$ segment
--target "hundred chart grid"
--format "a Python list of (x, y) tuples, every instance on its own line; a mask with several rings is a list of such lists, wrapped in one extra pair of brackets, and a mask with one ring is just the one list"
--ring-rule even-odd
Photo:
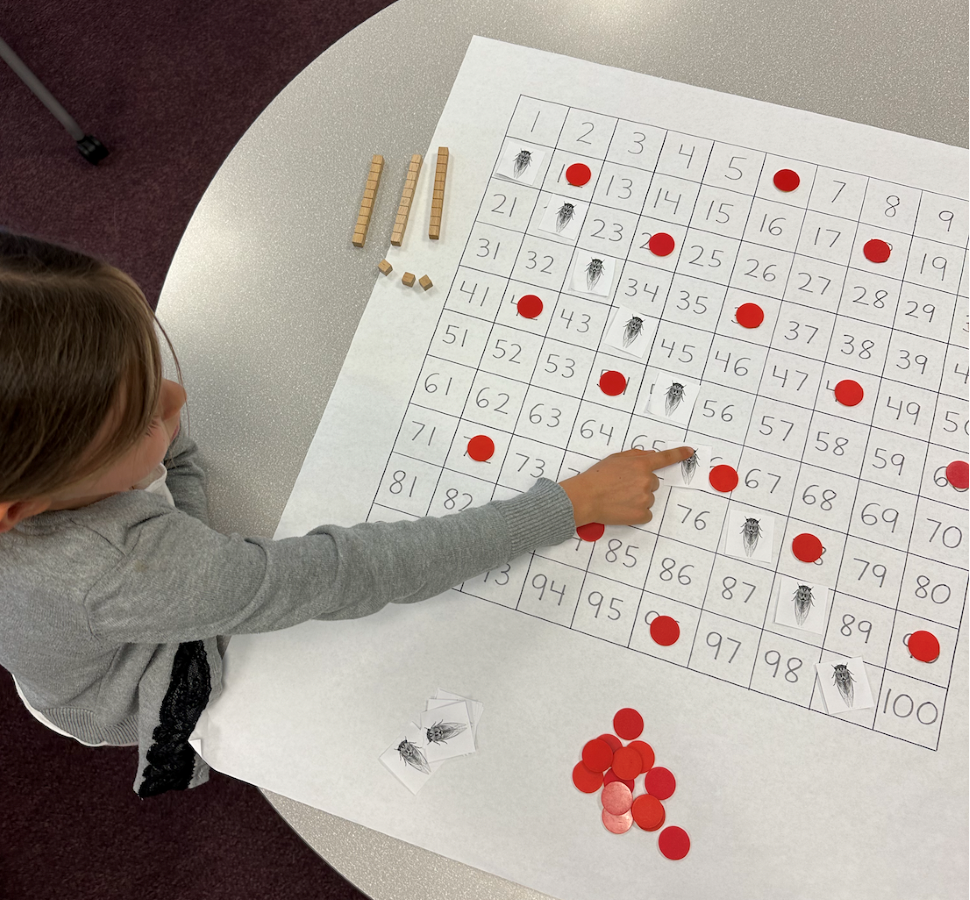
[[(445, 514), (526, 491), (538, 477), (565, 479), (610, 453), (631, 447), (706, 446), (741, 479), (730, 495), (704, 489), (661, 486), (649, 525), (609, 528), (595, 544), (578, 539), (529, 554), (462, 584), (459, 591), (825, 715), (814, 663), (841, 657), (863, 657), (876, 707), (843, 713), (839, 718), (934, 751), (938, 745), (954, 653), (967, 595), (967, 493), (949, 485), (944, 468), (967, 455), (967, 201), (905, 185), (520, 95), (368, 517), (372, 521)], [(775, 609), (791, 578), (828, 587), (824, 635), (775, 623)], [(727, 554), (729, 513), (743, 510), (774, 524), (770, 563)], [(646, 412), (653, 384), (672, 376), (697, 388), (689, 420), (681, 425)], [(648, 349), (643, 358), (601, 342), (619, 306), (643, 318)], [(539, 227), (553, 197), (573, 202), (576, 221), (559, 235)], [(940, 658), (927, 665), (910, 657), (905, 640), (921, 628), (940, 640)], [(821, 539), (826, 553), (812, 566), (793, 557), (791, 539), (807, 530)], [(669, 648), (653, 642), (648, 624), (659, 614), (677, 619), (682, 637)], [(853, 408), (837, 403), (832, 388), (844, 378), (859, 382), (865, 399)], [(486, 433), (497, 449), (485, 463), (467, 456), (468, 439)], [(597, 384), (606, 370), (623, 372), (628, 386), (618, 397), (606, 396)], [(757, 329), (741, 328), (734, 312), (749, 301), (765, 310)], [(605, 261), (604, 280), (588, 291), (581, 275), (592, 256)], [(658, 231), (673, 236), (676, 249), (666, 257), (653, 254), (647, 242)], [(867, 261), (862, 247), (876, 238), (893, 248), (885, 263)], [(526, 294), (540, 297), (543, 312), (534, 320), (519, 315), (516, 302)], [(582, 187), (568, 184), (564, 171), (575, 162), (587, 165), (593, 177)], [(799, 187), (783, 193), (772, 181), (781, 168), (798, 173)], [(509, 163), (522, 148), (531, 151), (529, 167), (517, 174)]]

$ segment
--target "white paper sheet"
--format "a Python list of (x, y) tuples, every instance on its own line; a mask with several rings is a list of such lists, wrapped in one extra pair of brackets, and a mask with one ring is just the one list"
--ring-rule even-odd
[[(741, 478), (731, 497), (690, 491), (689, 515), (664, 516), (687, 492), (660, 491), (653, 522), (643, 529), (610, 529), (596, 545), (572, 541), (469, 580), (460, 591), (356, 621), (310, 623), (282, 632), (234, 637), (225, 660), (225, 692), (202, 717), (194, 737), (214, 768), (566, 900), (644, 897), (966, 897), (967, 647), (960, 630), (967, 583), (965, 494), (957, 502), (913, 454), (899, 467), (892, 455), (923, 452), (934, 469), (966, 454), (966, 206), (967, 152), (905, 136), (478, 38), (472, 42), (428, 151), (451, 147), (445, 230), (437, 243), (421, 234), (430, 204), (429, 174), (422, 173), (404, 245), (387, 251), (394, 268), (431, 273), (436, 287), (427, 295), (379, 278), (276, 535), (302, 534), (316, 525), (442, 513), (459, 494), (477, 504), (527, 488), (529, 473), (567, 474), (622, 446), (683, 442), (712, 445)], [(626, 705), (644, 714), (646, 739), (679, 780), (666, 822), (686, 828), (693, 848), (682, 863), (662, 859), (654, 835), (606, 833), (594, 798), (575, 791), (569, 776), (585, 741), (609, 729), (614, 711)], [(376, 789), (388, 777), (378, 759), (405, 710), (441, 682), (486, 703), (476, 754), (443, 765), (417, 795)], [(825, 635), (776, 628), (769, 611), (775, 576), (803, 577), (805, 565), (780, 549), (808, 529), (827, 547), (811, 578), (836, 587)], [(817, 689), (816, 662), (862, 658), (875, 707), (830, 716)], [(612, 357), (599, 340), (614, 301), (660, 320), (654, 352), (645, 362)], [(719, 551), (733, 506), (763, 510), (777, 520), (771, 561), (735, 559)], [(658, 370), (700, 386), (690, 422), (657, 421), (641, 413)], [(534, 228), (532, 208), (552, 194), (590, 203), (575, 245)], [(591, 256), (610, 235), (623, 237), (600, 256), (615, 261), (609, 296), (563, 288), (579, 253)], [(485, 430), (497, 439), (492, 484), (468, 475), (452, 437)], [(910, 659), (902, 641), (917, 619), (938, 631), (945, 652), (930, 666)], [(532, 178), (501, 177), (508, 147), (523, 140), (543, 153)], [(535, 366), (531, 383), (518, 381), (494, 342), (513, 336)], [(658, 613), (676, 618), (682, 638), (667, 648), (651, 641), (648, 624)], [(837, 405), (830, 387), (846, 376), (863, 383), (867, 399), (852, 409)], [(731, 321), (737, 305), (757, 296), (766, 324), (748, 333)], [(614, 399), (597, 392), (598, 373), (611, 367), (628, 376), (628, 391)], [(503, 435), (497, 410), (504, 397), (536, 418)], [(543, 613), (539, 586), (554, 582), (573, 606), (564, 615)], [(781, 201), (771, 175), (782, 167), (799, 172), (801, 187)], [(545, 316), (525, 321), (514, 309), (523, 292), (542, 296)], [(639, 240), (661, 230), (675, 238), (675, 252), (658, 258)], [(888, 263), (867, 262), (863, 245), (873, 236), (893, 243)], [(566, 164), (581, 158), (594, 175), (582, 188), (564, 182)]]

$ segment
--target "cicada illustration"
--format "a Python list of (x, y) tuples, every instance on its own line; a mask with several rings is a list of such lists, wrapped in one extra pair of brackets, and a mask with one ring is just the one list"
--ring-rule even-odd
[(681, 462), (682, 477), (686, 485), (690, 483), (698, 467), (699, 463), (696, 450), (692, 455)]
[(439, 722), (426, 729), (426, 736), (429, 743), (445, 743), (450, 739), (463, 732), (469, 726), (459, 723), (451, 723)]
[(833, 673), (834, 682), (841, 696), (847, 707), (852, 707), (854, 700), (854, 679), (851, 672), (846, 664), (834, 664)]
[(747, 556), (751, 557), (755, 551), (759, 540), (762, 535), (762, 530), (758, 519), (751, 517), (747, 517), (742, 528), (742, 539), (745, 552)]
[(528, 168), (531, 164), (531, 160), (532, 152), (525, 149), (520, 149), (516, 155), (513, 164), (513, 169), (514, 177), (519, 178)]
[(678, 408), (684, 398), (684, 385), (677, 382), (672, 382), (666, 391), (665, 400), (665, 414), (670, 417)]
[(586, 278), (588, 290), (592, 290), (596, 286), (602, 275), (603, 271), (603, 260), (596, 258), (591, 258), (586, 268)]
[(623, 344), (624, 348), (629, 346), (641, 336), (643, 324), (643, 318), (634, 315), (625, 323), (623, 334)]
[(557, 212), (556, 219), (556, 229), (557, 233), (563, 231), (566, 226), (570, 223), (574, 215), (575, 207), (573, 203), (568, 202), (564, 202)]
[(431, 769), (425, 756), (419, 747), (415, 744), (404, 738), (398, 746), (397, 750), (403, 762), (421, 772), (427, 774), (431, 774)]
[(810, 614), (811, 608), (814, 604), (813, 600), (812, 587), (808, 585), (799, 585), (793, 597), (795, 618), (798, 625), (802, 626)]

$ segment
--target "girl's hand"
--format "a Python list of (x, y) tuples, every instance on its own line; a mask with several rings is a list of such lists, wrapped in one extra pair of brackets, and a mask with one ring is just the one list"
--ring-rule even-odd
[(631, 449), (610, 455), (579, 475), (566, 479), (560, 483), (573, 505), (575, 522), (577, 527), (593, 522), (609, 525), (648, 523), (652, 517), (650, 509), (654, 502), (654, 493), (659, 487), (659, 480), (654, 470), (683, 462), (693, 454), (693, 448), (684, 446), (659, 452)]

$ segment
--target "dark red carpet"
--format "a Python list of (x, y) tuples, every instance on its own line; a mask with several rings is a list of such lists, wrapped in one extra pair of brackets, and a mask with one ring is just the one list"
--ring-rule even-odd
[[(177, 0), (0, 0), (0, 35), (77, 120), (108, 147), (111, 155), (96, 168), (81, 159), (70, 137), (4, 63), (0, 62), (0, 225), (76, 246), (102, 257), (133, 275), (154, 307), (177, 244), (197, 203), (234, 144), (274, 97), (329, 45), (390, 3), (386, 0), (211, 0), (202, 4)], [(254, 787), (218, 774), (203, 788), (142, 801), (131, 790), (137, 756), (132, 748), (86, 748), (45, 729), (23, 709), (8, 674), (0, 670), (0, 892), (4, 900), (207, 900), (265, 898), (350, 900), (363, 897), (303, 843)]]

